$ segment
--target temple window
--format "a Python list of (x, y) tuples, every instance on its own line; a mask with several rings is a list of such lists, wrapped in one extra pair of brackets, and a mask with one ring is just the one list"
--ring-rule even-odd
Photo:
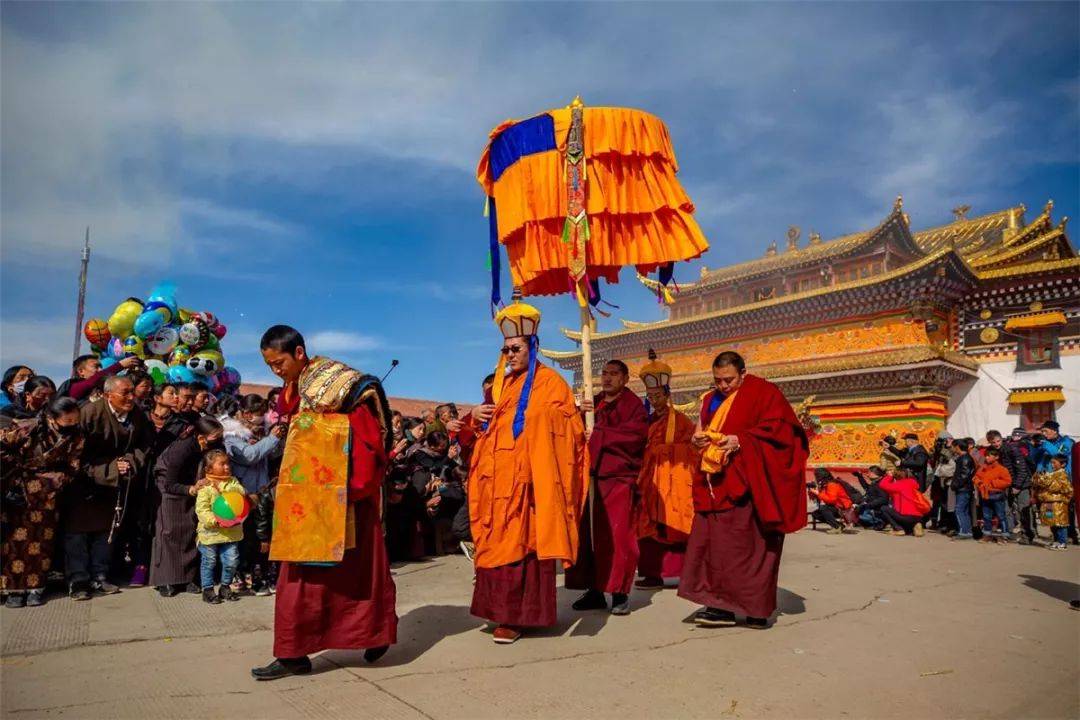
[(1006, 322), (1005, 331), (1012, 334), (1017, 340), (1017, 371), (1060, 367), (1058, 339), (1061, 330), (1067, 323), (1065, 315), (1060, 311), (1048, 311), (1011, 317)]
[(1060, 368), (1060, 363), (1058, 349), (1058, 333), (1056, 329), (1041, 328), (1037, 329), (1033, 328), (1018, 333), (1017, 371), (1047, 368)]
[(1025, 403), (1021, 405), (1021, 414), (1023, 426), (1025, 430), (1033, 432), (1038, 430), (1045, 421), (1055, 420), (1055, 402), (1045, 402)]

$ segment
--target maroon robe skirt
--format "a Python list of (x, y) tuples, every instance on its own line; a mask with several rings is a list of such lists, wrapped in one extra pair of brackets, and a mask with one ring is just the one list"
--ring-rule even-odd
[[(632, 588), (638, 561), (639, 550), (634, 519), (633, 489), (636, 478), (596, 479), (595, 507), (587, 507), (581, 521), (578, 560), (565, 574), (565, 587), (569, 589), (592, 589), (603, 592), (628, 594)], [(595, 531), (595, 539), (590, 536), (591, 529)], [(590, 529), (589, 512), (593, 515)]]
[(705, 606), (728, 610), (757, 618), (769, 618), (776, 609), (778, 574), (784, 538), (784, 534), (763, 532), (750, 501), (746, 500), (729, 510), (695, 514), (678, 591), (678, 596)]
[(557, 615), (556, 592), (556, 560), (539, 561), (534, 553), (518, 562), (494, 568), (476, 568), (471, 614), (498, 624), (522, 627), (547, 627), (555, 624)]
[(345, 552), (341, 562), (327, 567), (282, 562), (276, 590), (273, 656), (280, 658), (294, 658), (330, 649), (369, 649), (396, 643), (397, 619), (395, 610), (396, 592), (385, 548), (377, 504), (370, 500), (356, 504), (357, 546)]
[(642, 577), (659, 578), (677, 578), (681, 576), (684, 564), (686, 548), (686, 543), (665, 543), (650, 537), (639, 539), (639, 549), (638, 572)]

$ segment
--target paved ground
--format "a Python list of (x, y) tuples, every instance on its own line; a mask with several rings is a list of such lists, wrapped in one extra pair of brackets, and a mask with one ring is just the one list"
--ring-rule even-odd
[(568, 609), (573, 595), (560, 589), (560, 626), (511, 646), (497, 646), (469, 613), (470, 567), (460, 555), (403, 566), (394, 571), (399, 590), (400, 642), (377, 666), (365, 666), (357, 653), (331, 652), (316, 660), (316, 675), (267, 683), (251, 682), (247, 669), (269, 659), (272, 598), (251, 598), (221, 606), (205, 606), (193, 595), (164, 600), (149, 588), (82, 603), (58, 599), (39, 609), (2, 610), (2, 715), (6, 718), (623, 718), (981, 718), (1080, 718), (1080, 612), (1070, 611), (1065, 601), (1080, 595), (1080, 548), (1057, 553), (1036, 548), (981, 546), (939, 538), (894, 538), (868, 532), (855, 536), (830, 536), (808, 530), (789, 538), (781, 574), (781, 614), (772, 630), (699, 629), (686, 621), (694, 608), (670, 591), (633, 595), (634, 614), (621, 618), (598, 613), (575, 615)]

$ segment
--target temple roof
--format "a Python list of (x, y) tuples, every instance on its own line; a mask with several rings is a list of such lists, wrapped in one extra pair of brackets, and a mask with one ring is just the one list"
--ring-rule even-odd
[[(811, 264), (856, 252), (878, 232), (879, 228), (849, 234), (828, 241), (713, 270), (703, 270), (701, 280), (689, 287), (700, 288)], [(1020, 222), (1026, 207), (1021, 205), (974, 218), (957, 220), (951, 223), (917, 232), (911, 236), (921, 252), (933, 252), (944, 247), (954, 246), (963, 255), (968, 256), (997, 242), (987, 234), (1005, 229), (1013, 222)], [(899, 211), (899, 202), (894, 211)]]
[[(810, 360), (805, 359), (789, 362), (753, 365), (753, 374), (777, 382), (806, 379), (818, 375), (863, 374), (883, 368), (898, 369), (930, 363), (946, 363), (966, 374), (975, 374), (980, 366), (977, 361), (959, 352), (932, 345), (921, 345), (849, 354)], [(682, 373), (672, 379), (671, 388), (676, 391), (700, 388), (711, 384), (711, 373), (707, 368), (699, 373)]]
[[(632, 334), (655, 328), (680, 326), (696, 323), (706, 319), (737, 315), (775, 306), (799, 302), (812, 298), (885, 283), (904, 277), (952, 256), (956, 266), (973, 281), (982, 274), (976, 275), (951, 247), (945, 247), (887, 272), (860, 279), (808, 290), (674, 320), (666, 320), (647, 324), (643, 327), (630, 327), (610, 332), (592, 332), (592, 339), (596, 340)], [(562, 328), (561, 332), (570, 339), (579, 342), (581, 338), (581, 332)], [(563, 358), (577, 357), (581, 354), (580, 350), (558, 355)]]

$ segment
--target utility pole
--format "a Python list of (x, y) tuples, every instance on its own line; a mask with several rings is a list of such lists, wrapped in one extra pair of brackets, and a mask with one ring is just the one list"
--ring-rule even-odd
[(85, 306), (86, 287), (88, 266), (90, 256), (89, 231), (89, 226), (87, 226), (85, 236), (85, 241), (81, 256), (81, 269), (79, 279), (79, 285), (75, 331), (73, 358), (73, 363), (80, 353)]

